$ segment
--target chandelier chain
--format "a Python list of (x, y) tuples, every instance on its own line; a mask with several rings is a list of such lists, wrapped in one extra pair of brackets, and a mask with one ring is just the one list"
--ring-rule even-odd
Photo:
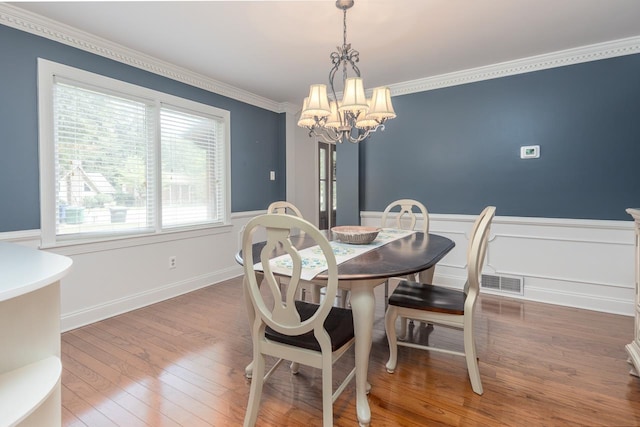
[[(348, 57), (347, 53), (348, 53), (349, 48), (347, 48), (347, 28), (346, 21), (347, 9), (343, 9), (343, 38), (342, 55), (344, 60)], [(346, 61), (343, 60), (343, 84), (347, 77), (347, 65)]]

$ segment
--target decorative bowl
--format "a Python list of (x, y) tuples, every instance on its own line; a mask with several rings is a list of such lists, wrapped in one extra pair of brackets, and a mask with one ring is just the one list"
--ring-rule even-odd
[(375, 239), (380, 231), (380, 228), (376, 227), (360, 226), (339, 226), (331, 228), (331, 229), (337, 239), (345, 243), (352, 244), (369, 244)]

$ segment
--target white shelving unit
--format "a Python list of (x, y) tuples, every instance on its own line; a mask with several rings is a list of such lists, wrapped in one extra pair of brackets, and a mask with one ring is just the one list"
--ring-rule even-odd
[(60, 280), (68, 271), (72, 263), (70, 258), (10, 243), (0, 241), (0, 426), (43, 427), (59, 427), (61, 423), (61, 407), (60, 380), (62, 368), (60, 360)]
[(635, 316), (634, 339), (630, 344), (626, 345), (626, 349), (629, 356), (629, 361), (633, 366), (631, 370), (631, 375), (639, 376), (640, 370), (640, 284), (640, 209), (634, 209), (630, 208), (625, 211), (630, 214), (634, 219), (635, 225)]

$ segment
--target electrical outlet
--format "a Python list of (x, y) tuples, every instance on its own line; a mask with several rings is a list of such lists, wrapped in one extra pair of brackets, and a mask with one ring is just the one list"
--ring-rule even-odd
[(169, 269), (175, 269), (177, 264), (177, 257), (175, 256), (170, 256), (169, 259)]

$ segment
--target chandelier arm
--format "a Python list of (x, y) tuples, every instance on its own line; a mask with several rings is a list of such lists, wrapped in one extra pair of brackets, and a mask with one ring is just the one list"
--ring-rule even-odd
[(347, 136), (348, 141), (352, 143), (358, 143), (362, 141), (366, 138), (372, 133), (376, 132), (379, 128), (383, 132), (385, 128), (384, 124), (379, 124), (376, 126), (365, 130), (364, 133), (360, 133), (357, 138), (353, 138), (349, 133)]
[(356, 64), (354, 63), (359, 61), (357, 58), (355, 62), (354, 62), (350, 55), (347, 59), (356, 75), (359, 77), (361, 77), (360, 71), (358, 67), (357, 68)]
[(346, 140), (352, 143), (358, 143), (362, 141), (369, 135), (370, 131), (368, 130), (363, 133), (359, 133), (358, 137), (356, 138), (352, 137), (350, 133), (346, 133), (345, 136)]
[(314, 127), (310, 129), (310, 136), (314, 135), (319, 138), (321, 138), (324, 142), (331, 143), (335, 143), (341, 140), (342, 138), (341, 132), (333, 131), (328, 128), (321, 128), (321, 131)]
[(334, 63), (334, 65), (330, 71), (329, 74), (329, 82), (334, 101), (337, 103), (337, 97), (334, 85), (334, 81), (335, 75), (338, 70), (341, 60), (340, 62)]

